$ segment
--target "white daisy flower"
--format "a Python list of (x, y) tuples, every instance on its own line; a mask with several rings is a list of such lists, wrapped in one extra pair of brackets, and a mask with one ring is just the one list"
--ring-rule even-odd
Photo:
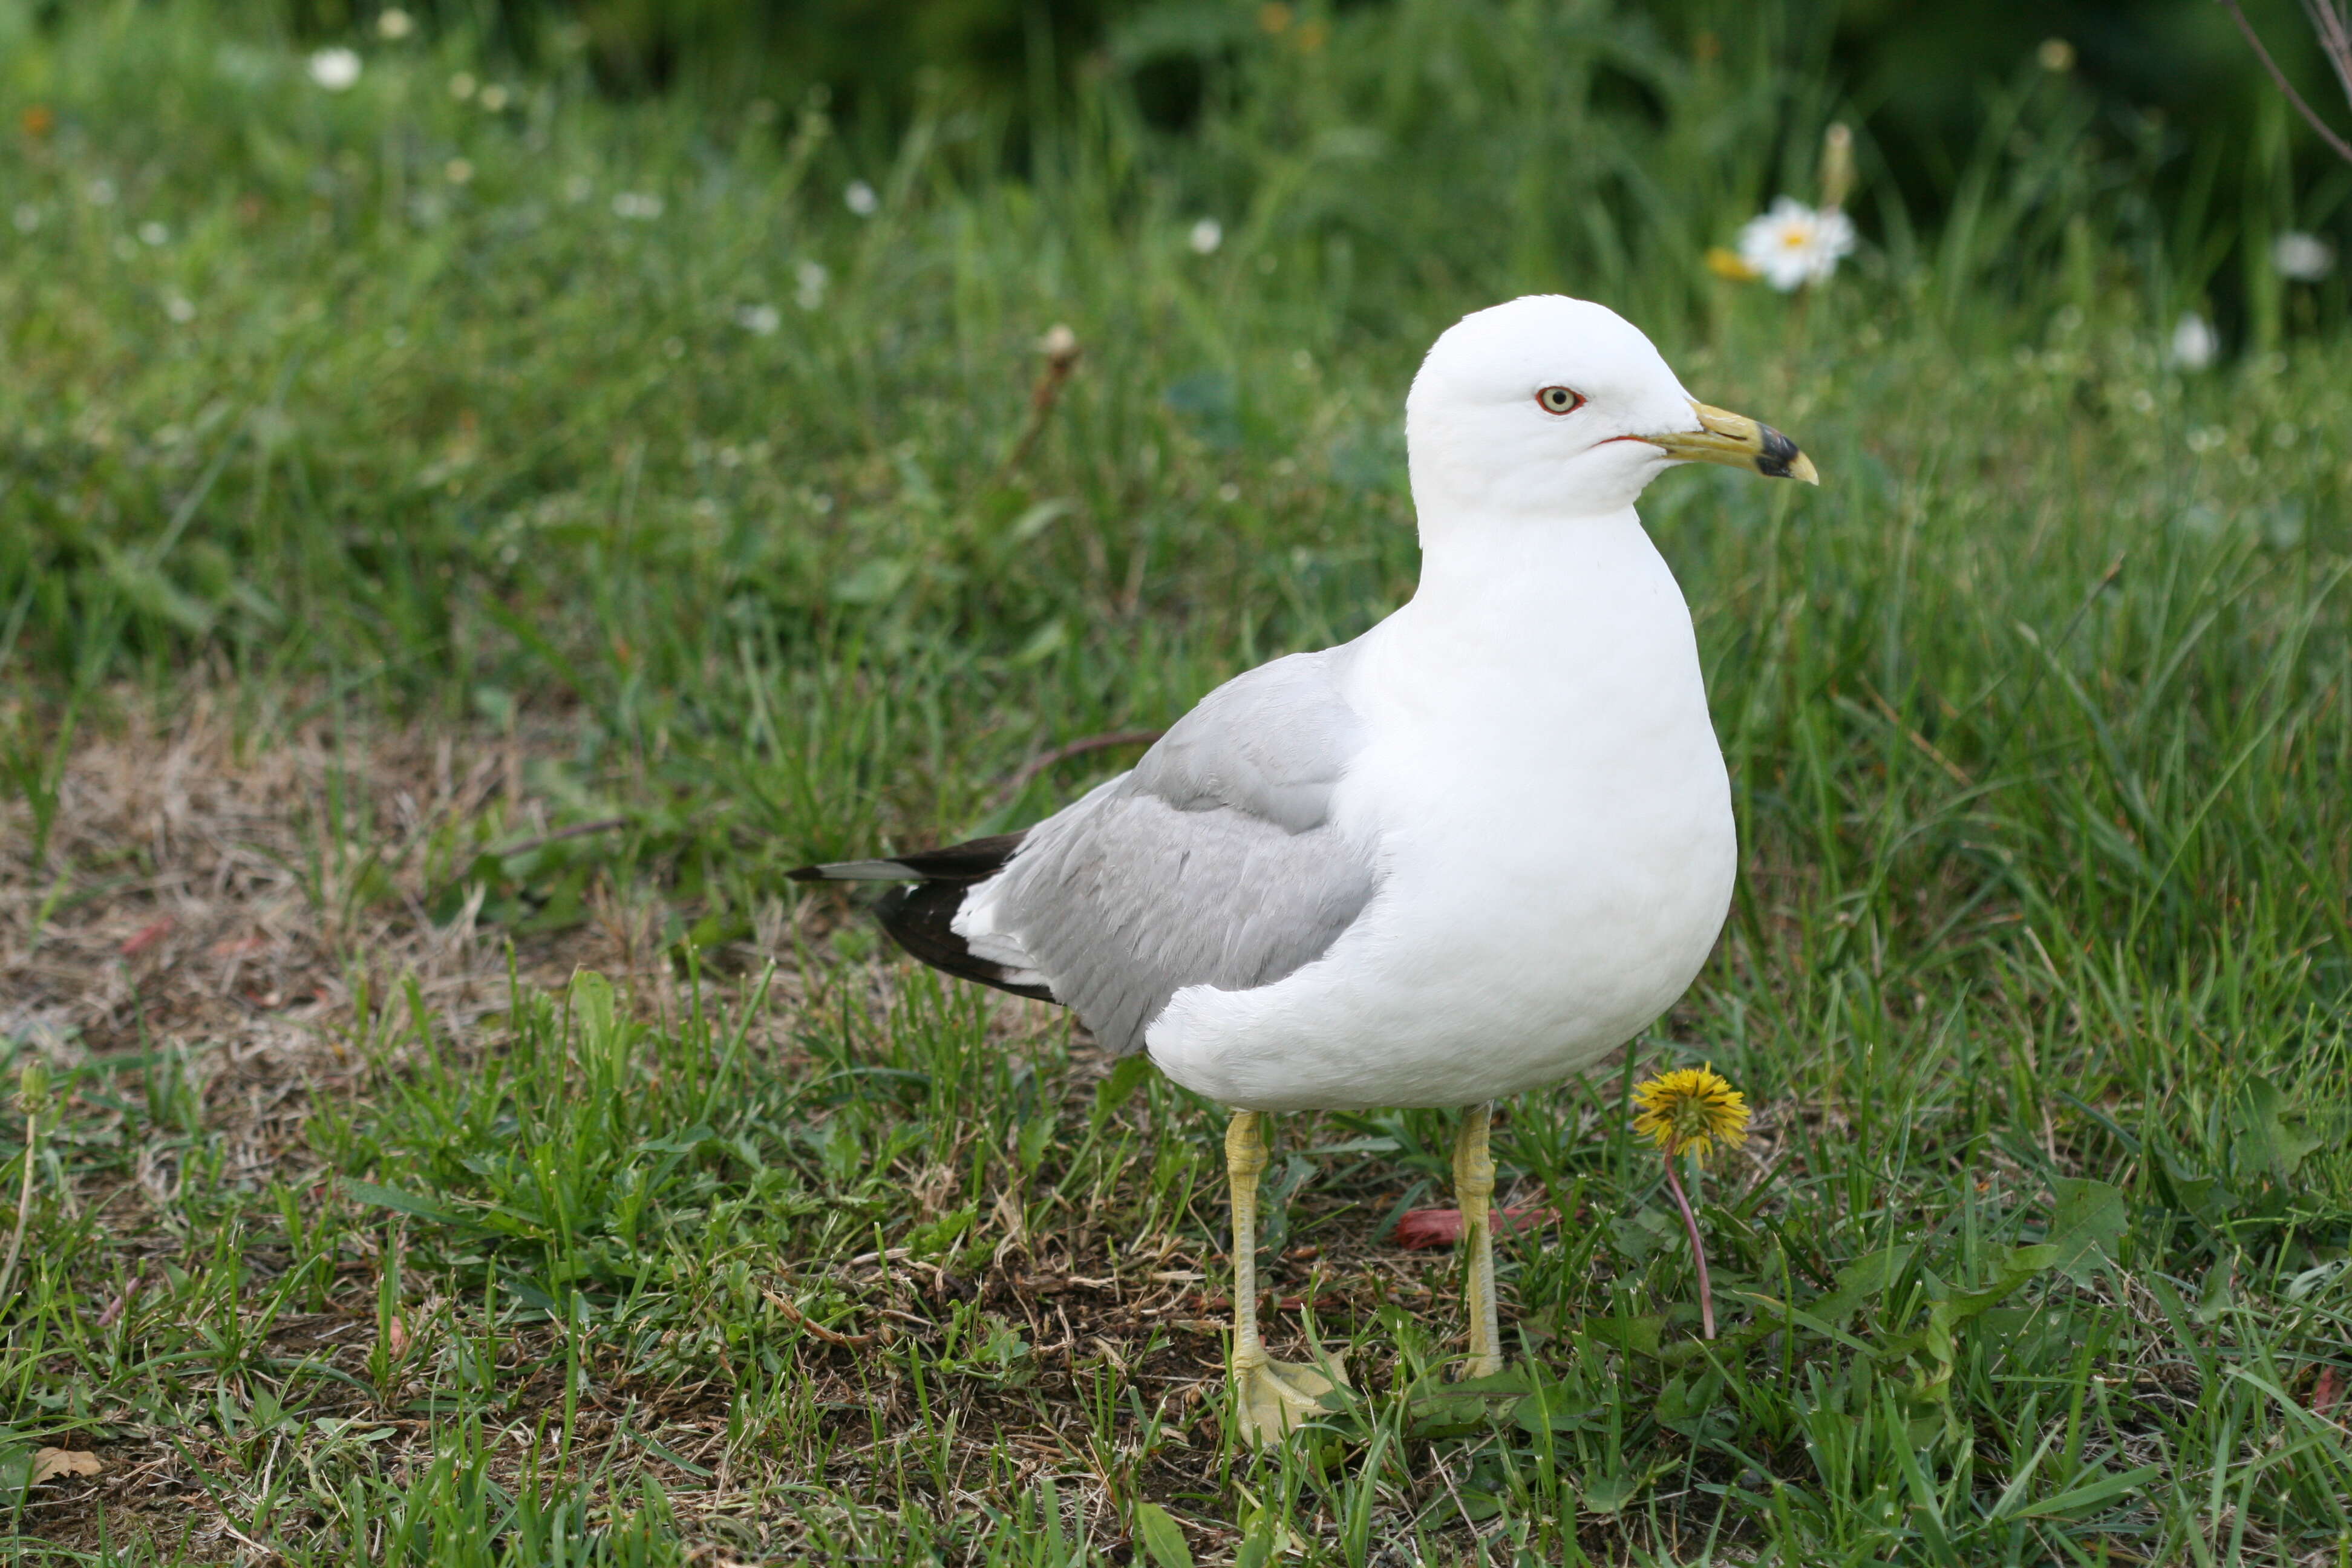
[(879, 198), (873, 186), (863, 180), (856, 180), (849, 183), (844, 193), (845, 203), (850, 212), (861, 217), (870, 216), (878, 209)]
[(163, 303), (165, 313), (173, 323), (185, 324), (194, 321), (197, 312), (194, 303), (182, 295), (173, 294), (166, 297)]
[(140, 241), (151, 247), (159, 247), (168, 243), (171, 232), (163, 223), (151, 220), (141, 225), (137, 231)]
[(744, 330), (757, 335), (764, 336), (772, 334), (779, 329), (782, 320), (781, 313), (774, 305), (763, 303), (739, 307), (733, 315), (737, 324)]
[(1807, 283), (1824, 281), (1834, 273), (1839, 260), (1853, 251), (1856, 235), (1851, 219), (1836, 209), (1816, 210), (1785, 195), (1775, 200), (1770, 208), (1741, 227), (1737, 247), (1740, 260), (1780, 292), (1790, 292)]
[(795, 301), (803, 310), (814, 310), (823, 304), (829, 283), (829, 272), (824, 265), (813, 260), (803, 260), (795, 268)]
[(2297, 281), (2319, 281), (2332, 272), (2336, 259), (2334, 247), (2323, 237), (2307, 232), (2289, 231), (2277, 236), (2272, 244), (2271, 258), (2274, 272), (2286, 279)]
[(664, 211), (664, 203), (659, 195), (648, 193), (621, 192), (612, 197), (611, 207), (615, 216), (636, 221), (649, 221), (658, 218)]
[(2178, 368), (2189, 372), (2200, 372), (2210, 367), (2218, 356), (2220, 342), (2214, 329), (2200, 313), (2189, 311), (2180, 317), (2171, 336), (2168, 352), (2169, 362)]
[(1188, 244), (1195, 253), (1204, 256), (1212, 254), (1221, 247), (1223, 237), (1222, 226), (1216, 218), (1204, 216), (1196, 221), (1189, 230)]
[(414, 19), (405, 10), (398, 7), (388, 7), (378, 16), (377, 29), (380, 37), (390, 41), (398, 41), (410, 36), (415, 27)]
[(362, 63), (359, 55), (350, 48), (338, 46), (319, 49), (310, 56), (307, 62), (307, 73), (314, 83), (324, 89), (334, 92), (345, 91), (355, 84), (362, 74)]

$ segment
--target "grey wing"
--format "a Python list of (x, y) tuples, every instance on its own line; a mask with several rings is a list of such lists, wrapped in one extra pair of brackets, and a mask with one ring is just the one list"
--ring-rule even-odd
[(1340, 695), (1336, 679), (1353, 652), (1348, 647), (1280, 658), (1220, 687), (1168, 732), (1134, 768), (1030, 831), (1003, 871), (971, 890), (955, 921), (973, 951), (1041, 977), (1115, 1055), (1141, 1048), (1145, 1031), (1176, 991), (1195, 984), (1243, 990), (1273, 983), (1319, 957), (1356, 919), (1376, 891), (1379, 878), (1370, 847), (1346, 839), (1329, 819), (1330, 795), (1362, 742), (1360, 721)]

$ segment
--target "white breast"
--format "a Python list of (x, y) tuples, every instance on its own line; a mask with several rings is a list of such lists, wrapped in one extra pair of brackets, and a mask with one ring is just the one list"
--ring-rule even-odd
[(1263, 1110), (1471, 1103), (1563, 1079), (1623, 1043), (1671, 1005), (1703, 964), (1727, 910), (1737, 855), (1727, 783), (1709, 720), (1687, 608), (1669, 572), (1631, 512), (1497, 537), (1477, 556), (1457, 545), (1426, 563), (1420, 595), (1368, 637), (1349, 695), (1370, 737), (1335, 800), (1340, 826), (1373, 846), (1386, 876), (1377, 899), (1326, 956), (1276, 984), (1246, 992), (1181, 991), (1147, 1034), (1153, 1059), (1181, 1084), (1232, 1104)]

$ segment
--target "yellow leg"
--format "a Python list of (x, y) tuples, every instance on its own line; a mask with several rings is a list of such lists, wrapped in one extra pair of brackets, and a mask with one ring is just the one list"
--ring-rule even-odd
[(1457, 1205), (1463, 1216), (1462, 1244), (1469, 1255), (1467, 1269), (1467, 1312), (1469, 1319), (1469, 1357), (1465, 1374), (1473, 1378), (1492, 1375), (1502, 1371), (1498, 1308), (1495, 1284), (1492, 1204), (1496, 1171), (1489, 1151), (1490, 1105), (1482, 1104), (1466, 1108), (1455, 1147), (1454, 1165)]
[(1258, 1181), (1267, 1162), (1260, 1113), (1237, 1110), (1229, 1125), (1226, 1141), (1233, 1222), (1234, 1331), (1232, 1367), (1242, 1436), (1255, 1446), (1275, 1441), (1319, 1409), (1319, 1397), (1348, 1380), (1336, 1354), (1328, 1359), (1328, 1368), (1274, 1361), (1265, 1351), (1256, 1323), (1256, 1199)]

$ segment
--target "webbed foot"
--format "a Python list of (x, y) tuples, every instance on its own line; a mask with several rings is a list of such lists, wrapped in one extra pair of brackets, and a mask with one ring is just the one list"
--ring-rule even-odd
[(1315, 1364), (1278, 1362), (1258, 1351), (1255, 1356), (1237, 1355), (1232, 1378), (1237, 1401), (1237, 1426), (1245, 1442), (1259, 1447), (1276, 1441), (1305, 1421), (1323, 1412), (1322, 1396), (1349, 1384), (1343, 1364), (1338, 1354), (1329, 1354)]

